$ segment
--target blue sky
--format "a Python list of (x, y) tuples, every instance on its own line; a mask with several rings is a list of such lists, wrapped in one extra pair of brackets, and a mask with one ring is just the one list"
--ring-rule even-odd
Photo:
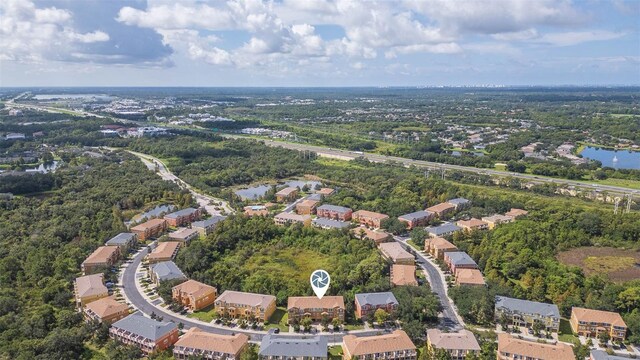
[(407, 86), (500, 84), (509, 85), (579, 85), (640, 84), (640, 0), (436, 0), (370, 1), (333, 0), (285, 0), (271, 1), (249, 0), (208, 1), (184, 0), (2, 0), (0, 4), (0, 86)]

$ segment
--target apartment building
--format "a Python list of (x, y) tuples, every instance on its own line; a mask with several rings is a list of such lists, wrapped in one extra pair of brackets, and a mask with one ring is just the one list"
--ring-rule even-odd
[(575, 356), (572, 347), (567, 344), (559, 342), (555, 344), (542, 343), (535, 341), (531, 341), (515, 338), (505, 332), (498, 334), (498, 349), (497, 360), (575, 360)]
[(494, 229), (497, 225), (505, 223), (509, 223), (514, 221), (514, 217), (504, 216), (506, 215), (495, 214), (495, 215), (484, 217), (483, 216), (481, 220), (488, 224), (488, 229)]
[(129, 315), (129, 308), (126, 304), (119, 302), (112, 297), (105, 297), (89, 303), (83, 308), (83, 313), (86, 320), (95, 320), (107, 324), (111, 324)]
[(343, 337), (342, 350), (343, 348), (343, 360), (363, 360), (374, 359), (397, 360), (413, 360), (417, 359), (417, 351), (415, 346), (407, 334), (401, 330), (396, 330), (391, 333), (382, 335), (361, 337), (357, 337), (353, 335), (347, 335)]
[(380, 230), (372, 230), (364, 226), (360, 226), (351, 230), (351, 233), (357, 238), (362, 238), (372, 240), (377, 245), (381, 244), (381, 243), (389, 241), (392, 239), (391, 234)]
[(77, 307), (83, 307), (89, 303), (108, 296), (108, 288), (104, 285), (103, 280), (104, 275), (101, 273), (97, 274), (89, 275), (76, 278), (74, 282), (74, 293)]
[(455, 284), (458, 286), (485, 286), (486, 283), (480, 270), (476, 269), (458, 268), (455, 274)]
[(175, 231), (168, 234), (168, 237), (173, 240), (181, 242), (187, 244), (193, 240), (199, 237), (199, 233), (198, 230), (190, 228), (180, 228)]
[(351, 225), (351, 223), (346, 221), (342, 221), (324, 218), (316, 218), (311, 221), (313, 226), (324, 229), (348, 229)]
[(471, 220), (461, 220), (456, 222), (456, 225), (460, 227), (464, 230), (470, 231), (475, 230), (485, 230), (489, 228), (489, 224), (486, 222), (482, 220), (474, 218), (469, 219)]
[(246, 206), (242, 209), (244, 210), (244, 214), (250, 217), (255, 216), (268, 216), (269, 214), (269, 210), (266, 206), (262, 205), (248, 205), (250, 206)]
[(467, 253), (458, 251), (453, 251), (451, 252), (445, 252), (443, 258), (445, 263), (449, 269), (452, 274), (456, 273), (457, 269), (465, 268), (472, 269), (479, 269), (476, 263)]
[(172, 298), (175, 302), (180, 304), (192, 311), (197, 311), (213, 304), (217, 295), (217, 291), (215, 287), (193, 280), (188, 280), (178, 285), (177, 285), (172, 288)]
[(455, 205), (448, 203), (442, 203), (426, 208), (425, 210), (432, 213), (439, 218), (442, 219), (449, 215), (450, 214), (454, 213), (456, 209)]
[(117, 246), (120, 250), (120, 254), (126, 254), (130, 249), (134, 248), (137, 243), (137, 238), (136, 234), (132, 233), (121, 233), (105, 242), (105, 246)]
[(316, 213), (316, 209), (319, 203), (320, 202), (316, 200), (306, 199), (296, 204), (296, 210), (297, 214), (302, 215), (309, 215), (314, 214)]
[(165, 261), (154, 264), (150, 266), (149, 271), (151, 281), (157, 285), (164, 281), (175, 280), (186, 280), (187, 278), (181, 270), (177, 266), (173, 261)]
[(316, 194), (318, 194), (326, 198), (334, 194), (335, 194), (336, 190), (332, 188), (321, 188), (320, 190), (316, 191)]
[(328, 360), (328, 342), (326, 337), (317, 336), (308, 336), (304, 337), (296, 336), (289, 336), (281, 334), (275, 334), (273, 328), (262, 339), (258, 353), (259, 360)]
[(596, 310), (577, 307), (573, 307), (570, 320), (572, 331), (577, 334), (583, 336), (595, 338), (602, 332), (608, 332), (612, 341), (622, 341), (626, 338), (627, 328), (626, 324), (619, 313), (613, 312)]
[(117, 261), (120, 257), (120, 251), (119, 247), (115, 246), (100, 246), (81, 263), (81, 269), (84, 275), (92, 274), (98, 272), (104, 271), (112, 267)]
[(319, 321), (325, 318), (331, 320), (334, 318), (338, 318), (340, 322), (344, 322), (345, 310), (344, 298), (341, 296), (324, 296), (320, 299), (315, 296), (306, 296), (304, 297), (288, 297), (288, 307), (287, 305), (288, 319), (290, 324), (300, 320), (305, 317), (309, 317), (314, 321)]
[(418, 284), (415, 273), (416, 271), (416, 266), (414, 265), (393, 264), (391, 268), (390, 275), (390, 281), (392, 286), (418, 286)]
[(195, 221), (200, 220), (202, 213), (202, 209), (198, 208), (199, 209), (190, 208), (187, 208), (171, 213), (165, 215), (164, 218), (169, 226), (176, 227), (187, 225)]
[(317, 208), (317, 216), (320, 217), (332, 219), (342, 221), (350, 221), (352, 217), (352, 211), (350, 208), (339, 206), (327, 204), (323, 204)]
[(528, 211), (521, 209), (515, 208), (511, 208), (510, 211), (507, 212), (503, 215), (511, 217), (515, 219), (526, 216), (528, 213)]
[(285, 212), (281, 212), (274, 217), (275, 224), (282, 226), (290, 224), (294, 224), (297, 223), (302, 224), (306, 224), (311, 222), (311, 216), (307, 215), (300, 215), (292, 213)]
[(205, 237), (214, 231), (217, 225), (222, 221), (227, 218), (224, 216), (214, 216), (205, 220), (193, 222), (191, 225), (191, 228), (197, 230), (201, 237)]
[(295, 187), (287, 187), (275, 193), (277, 203), (278, 202), (290, 202), (295, 200), (298, 196), (299, 190)]
[(447, 202), (455, 207), (455, 211), (459, 211), (470, 207), (471, 205), (471, 201), (467, 199), (463, 198), (455, 198), (447, 201)]
[(438, 226), (430, 226), (425, 228), (430, 237), (440, 237), (451, 236), (456, 232), (462, 230), (462, 228), (452, 223), (445, 223)]
[(512, 325), (521, 327), (532, 328), (534, 323), (542, 323), (546, 331), (557, 332), (559, 328), (560, 318), (559, 308), (556, 305), (500, 296), (495, 296), (495, 310), (494, 314), (496, 322), (500, 322), (500, 320), (503, 316), (507, 317)]
[(470, 354), (479, 355), (481, 350), (480, 346), (472, 332), (466, 329), (453, 333), (445, 333), (438, 329), (427, 329), (427, 348), (433, 351), (441, 349), (446, 351), (450, 356), (451, 360), (464, 360)]
[(194, 358), (201, 358), (209, 360), (239, 360), (242, 352), (248, 345), (249, 338), (246, 334), (238, 333), (231, 335), (225, 335), (210, 333), (202, 330), (196, 327), (191, 327), (174, 345), (173, 352), (174, 358), (183, 360)]
[(416, 227), (422, 226), (426, 226), (431, 219), (433, 218), (434, 214), (428, 211), (418, 211), (411, 213), (402, 215), (398, 217), (398, 220), (403, 222), (407, 224), (407, 229), (410, 230)]
[(406, 251), (399, 243), (396, 242), (380, 243), (379, 248), (381, 252), (383, 257), (389, 261), (395, 264), (404, 264), (411, 265), (415, 263), (415, 259), (413, 255)]
[(127, 345), (137, 346), (146, 354), (166, 349), (173, 345), (178, 340), (179, 334), (177, 326), (171, 322), (159, 322), (144, 316), (139, 313), (134, 313), (112, 324), (109, 330), (110, 337)]
[(167, 231), (168, 225), (167, 221), (163, 219), (152, 219), (140, 224), (135, 226), (130, 229), (131, 232), (135, 233), (140, 241), (144, 241), (161, 236), (163, 234)]
[(226, 290), (214, 301), (215, 311), (221, 314), (225, 314), (233, 318), (247, 318), (252, 316), (263, 322), (269, 319), (276, 309), (276, 296)]
[(629, 356), (627, 356), (609, 355), (606, 351), (602, 350), (591, 350), (588, 360), (629, 360), (633, 358)]
[(355, 314), (358, 319), (363, 317), (372, 316), (376, 310), (381, 309), (385, 310), (388, 314), (392, 314), (397, 311), (399, 304), (393, 293), (389, 292), (382, 292), (378, 293), (363, 293), (355, 295)]
[(159, 242), (150, 254), (147, 255), (147, 259), (150, 264), (161, 262), (170, 261), (174, 259), (182, 245), (182, 242), (176, 241)]
[(425, 239), (425, 243), (424, 250), (433, 256), (434, 258), (442, 260), (444, 257), (444, 253), (454, 251), (458, 251), (458, 248), (453, 244), (445, 239), (441, 237), (434, 237)]
[(352, 220), (364, 226), (376, 229), (381, 227), (381, 223), (390, 217), (388, 215), (370, 211), (364, 210), (358, 210), (352, 214)]

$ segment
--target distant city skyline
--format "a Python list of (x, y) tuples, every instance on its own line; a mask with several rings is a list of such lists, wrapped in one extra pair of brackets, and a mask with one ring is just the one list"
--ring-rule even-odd
[(130, 0), (104, 1), (58, 0), (5, 0), (0, 3), (0, 86), (177, 86), (232, 87), (449, 86), (505, 85), (510, 86), (613, 85), (640, 85), (640, 1), (626, 0), (597, 1), (593, 0), (418, 0), (361, 2), (345, 0), (291, 0), (271, 1), (249, 0), (212, 1)]

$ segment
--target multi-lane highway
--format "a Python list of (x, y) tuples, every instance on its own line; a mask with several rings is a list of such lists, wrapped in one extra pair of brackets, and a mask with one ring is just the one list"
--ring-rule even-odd
[[(637, 195), (640, 191), (619, 186), (615, 186), (582, 182), (564, 179), (551, 178), (527, 174), (515, 173), (508, 172), (490, 169), (484, 169), (464, 166), (439, 163), (371, 153), (363, 152), (356, 152), (313, 145), (270, 140), (262, 140), (266, 145), (281, 147), (301, 151), (307, 151), (314, 152), (320, 156), (337, 158), (347, 160), (363, 157), (373, 162), (386, 163), (398, 163), (407, 166), (413, 166), (437, 170), (453, 170), (483, 174), (493, 176), (504, 177), (508, 176), (536, 183), (551, 183), (559, 185), (566, 185), (588, 190), (605, 191), (612, 193), (628, 194), (633, 193)], [(249, 137), (234, 135), (223, 135), (229, 138), (241, 138), (254, 139)]]

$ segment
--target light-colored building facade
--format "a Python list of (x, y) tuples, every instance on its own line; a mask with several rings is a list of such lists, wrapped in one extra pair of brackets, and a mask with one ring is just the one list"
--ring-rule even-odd
[(455, 205), (447, 203), (442, 203), (426, 208), (425, 210), (430, 212), (434, 214), (436, 216), (441, 219), (444, 218), (450, 214), (452, 214), (456, 209)]
[(310, 215), (301, 215), (285, 212), (283, 212), (278, 214), (274, 217), (274, 221), (276, 225), (282, 226), (290, 224), (310, 224), (312, 220)]
[(457, 269), (467, 268), (468, 269), (476, 269), (479, 267), (476, 263), (467, 253), (459, 251), (452, 251), (448, 252), (445, 252), (443, 256), (444, 263), (446, 264), (449, 269), (451, 273), (455, 275)]
[(95, 320), (107, 324), (111, 324), (129, 315), (129, 308), (126, 304), (119, 302), (112, 297), (105, 297), (89, 303), (83, 308), (83, 313), (86, 320)]
[(192, 311), (197, 311), (213, 304), (217, 296), (217, 291), (215, 287), (193, 280), (188, 280), (178, 285), (177, 285), (172, 288), (172, 298), (175, 302), (180, 304)]
[(145, 241), (149, 239), (158, 237), (165, 233), (168, 228), (168, 224), (166, 220), (162, 219), (152, 219), (145, 222), (135, 226), (130, 229), (131, 232), (136, 234), (140, 241)]
[(453, 244), (445, 239), (441, 237), (431, 237), (426, 239), (425, 240), (425, 245), (424, 250), (433, 256), (434, 258), (442, 260), (444, 257), (444, 253), (454, 251), (458, 251), (458, 248)]
[(120, 248), (121, 254), (125, 254), (137, 244), (137, 238), (136, 234), (132, 233), (121, 233), (105, 242), (105, 246), (116, 246)]
[(153, 251), (147, 255), (147, 259), (150, 264), (161, 262), (170, 261), (174, 259), (182, 245), (182, 242), (176, 241), (159, 242)]
[(280, 334), (275, 334), (273, 328), (261, 340), (258, 356), (259, 360), (328, 360), (328, 342), (326, 337), (318, 336), (307, 336), (303, 337)]
[(307, 296), (303, 297), (289, 297), (287, 309), (289, 323), (293, 323), (306, 317), (310, 318), (314, 321), (320, 321), (324, 318), (330, 320), (337, 318), (341, 323), (344, 322), (345, 310), (344, 298), (341, 296), (324, 296), (320, 299), (315, 296)]
[(622, 341), (626, 338), (627, 326), (619, 313), (613, 312), (596, 310), (577, 307), (573, 307), (570, 320), (572, 331), (577, 334), (583, 336), (595, 338), (602, 332), (608, 332), (613, 341)]
[(379, 244), (379, 248), (383, 257), (389, 261), (395, 264), (404, 264), (411, 265), (415, 263), (415, 257), (404, 249), (399, 243), (395, 242), (388, 242)]
[(198, 208), (187, 208), (171, 213), (165, 215), (164, 218), (169, 226), (176, 227), (187, 225), (191, 223), (200, 219), (202, 215), (202, 209)]
[(418, 282), (415, 274), (416, 270), (416, 265), (393, 264), (391, 268), (390, 275), (390, 281), (392, 286), (418, 286)]
[(526, 216), (528, 213), (528, 211), (521, 209), (515, 208), (511, 208), (510, 211), (507, 212), (503, 215), (511, 217), (515, 219)]
[(575, 360), (575, 356), (570, 345), (560, 342), (553, 344), (542, 343), (535, 341), (531, 341), (515, 338), (505, 332), (498, 334), (498, 349), (497, 360)]
[(452, 360), (465, 360), (469, 354), (480, 355), (481, 348), (474, 335), (471, 331), (465, 329), (458, 332), (450, 333), (445, 333), (438, 329), (427, 329), (427, 346), (431, 351), (435, 351), (439, 349), (445, 350), (450, 356)]
[(352, 220), (364, 226), (376, 229), (381, 227), (381, 223), (390, 217), (388, 215), (370, 211), (364, 210), (359, 210), (352, 213)]
[(293, 201), (297, 198), (299, 190), (295, 187), (287, 187), (275, 193), (277, 203), (278, 202), (284, 202)]
[(307, 199), (306, 199), (296, 204), (296, 212), (300, 215), (309, 215), (314, 214), (316, 213), (316, 209), (319, 203), (319, 201)]
[(100, 246), (82, 262), (81, 267), (83, 274), (86, 275), (106, 270), (113, 266), (117, 262), (120, 257), (120, 248), (117, 246)]
[(102, 273), (84, 276), (75, 279), (74, 284), (74, 292), (77, 307), (82, 307), (91, 302), (109, 296), (108, 290), (103, 281), (104, 276)]
[(560, 318), (559, 308), (553, 304), (544, 303), (501, 296), (496, 296), (495, 301), (495, 309), (494, 314), (496, 322), (500, 322), (503, 317), (506, 316), (510, 324), (521, 327), (532, 328), (535, 323), (541, 323), (546, 331), (557, 332), (559, 328)]
[(399, 221), (406, 223), (408, 231), (416, 227), (422, 226), (426, 226), (429, 222), (434, 216), (433, 212), (425, 211), (419, 211), (411, 213), (402, 215), (398, 217)]
[(138, 313), (134, 313), (112, 324), (109, 330), (110, 337), (127, 345), (137, 346), (146, 354), (166, 349), (173, 345), (178, 340), (179, 334), (177, 326), (171, 322), (159, 322), (144, 316)]
[(242, 352), (248, 345), (249, 338), (246, 334), (237, 333), (233, 335), (225, 335), (210, 333), (202, 330), (196, 327), (192, 327), (174, 344), (173, 353), (175, 358), (183, 360), (194, 358), (203, 358), (209, 360), (239, 360)]
[(352, 217), (352, 210), (346, 207), (327, 204), (323, 204), (317, 208), (316, 212), (318, 217), (326, 218), (331, 219), (342, 221), (350, 221)]
[(482, 221), (486, 222), (488, 225), (488, 229), (493, 229), (498, 225), (505, 223), (509, 223), (513, 221), (515, 219), (513, 218), (508, 216), (497, 214), (494, 215), (486, 217), (482, 217)]
[(467, 231), (478, 230), (485, 230), (489, 228), (489, 224), (486, 222), (482, 220), (474, 218), (472, 218), (468, 220), (461, 220), (456, 222), (456, 225)]
[(193, 240), (199, 237), (199, 233), (196, 229), (188, 228), (180, 228), (175, 231), (168, 234), (168, 237), (172, 240), (179, 241), (188, 244)]
[(193, 222), (191, 225), (191, 228), (197, 230), (201, 237), (205, 237), (213, 232), (220, 222), (227, 218), (224, 216), (214, 216), (205, 220)]
[(455, 277), (455, 284), (458, 286), (485, 286), (486, 283), (480, 270), (474, 269), (461, 268), (456, 270)]
[(391, 241), (393, 237), (389, 233), (379, 230), (372, 230), (364, 226), (360, 226), (351, 230), (351, 233), (357, 238), (362, 238), (372, 240), (377, 245), (378, 245), (384, 242)]
[(235, 318), (245, 318), (254, 317), (261, 321), (267, 321), (276, 310), (276, 296), (226, 290), (214, 301), (215, 310), (218, 314), (225, 315)]
[(396, 360), (417, 360), (417, 352), (416, 347), (412, 342), (408, 335), (402, 330), (396, 330), (389, 334), (371, 336), (357, 337), (353, 335), (347, 335), (343, 337), (342, 350), (343, 348), (343, 360), (366, 360), (373, 359)]

